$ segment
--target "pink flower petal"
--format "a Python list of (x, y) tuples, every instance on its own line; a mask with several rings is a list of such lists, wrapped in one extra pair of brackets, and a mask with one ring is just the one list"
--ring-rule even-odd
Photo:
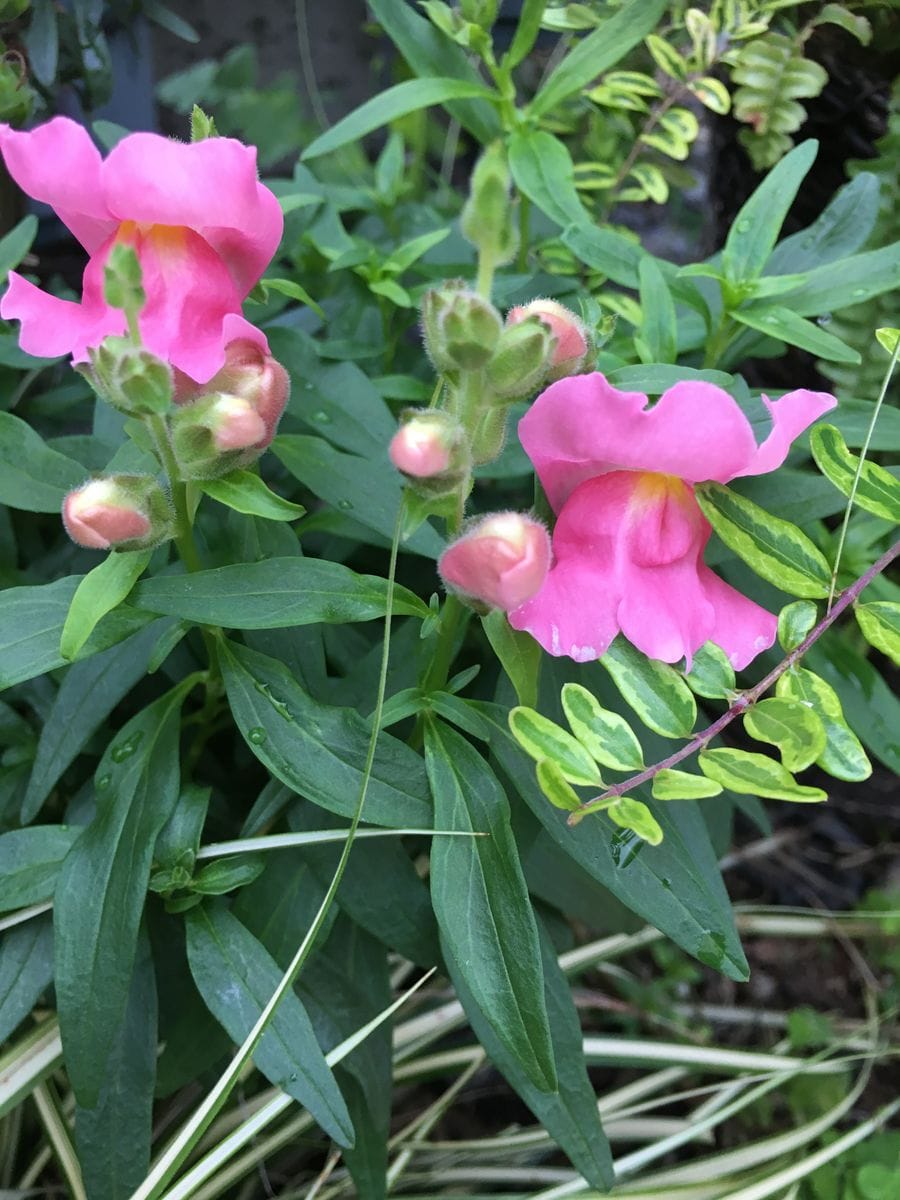
[(104, 194), (110, 209), (118, 218), (148, 225), (186, 226), (197, 231), (226, 263), (242, 298), (247, 294), (263, 273), (278, 247), (284, 223), (279, 203), (273, 193), (257, 181), (256, 150), (230, 138), (214, 138), (194, 144), (184, 144), (147, 133), (137, 133), (124, 138), (112, 150), (102, 168)]
[(67, 117), (57, 117), (29, 132), (15, 131), (7, 125), (0, 125), (0, 147), (7, 169), (14, 180), (28, 195), (51, 206), (88, 252), (92, 253), (107, 239), (118, 223), (107, 208), (100, 183), (101, 156), (86, 130)]
[(699, 575), (703, 589), (714, 609), (715, 623), (706, 640), (712, 641), (723, 649), (736, 669), (743, 669), (760, 653), (774, 644), (777, 630), (777, 618), (729, 585), (706, 566), (700, 564)]
[(75, 362), (87, 361), (87, 347), (98, 345), (107, 334), (125, 332), (125, 320), (122, 313), (105, 305), (101, 298), (98, 304), (96, 293), (90, 297), (86, 288), (84, 301), (80, 303), (63, 300), (44, 292), (14, 272), (10, 272), (8, 289), (0, 304), (0, 314), (5, 320), (21, 320), (19, 343), (24, 352), (40, 357), (54, 357), (71, 354)]
[(762, 399), (768, 410), (772, 420), (772, 428), (767, 438), (758, 448), (748, 464), (735, 474), (740, 476), (764, 474), (774, 470), (783, 464), (794, 440), (818, 419), (837, 405), (837, 399), (831, 394), (800, 389), (790, 392), (774, 402), (764, 395)]

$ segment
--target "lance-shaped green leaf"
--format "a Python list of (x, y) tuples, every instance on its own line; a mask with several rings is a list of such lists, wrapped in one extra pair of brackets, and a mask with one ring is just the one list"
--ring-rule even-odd
[(47, 446), (41, 437), (26, 422), (8, 412), (0, 412), (0, 503), (10, 507), (31, 512), (59, 512), (66, 493), (84, 483), (87, 472), (80, 464)]
[(839, 190), (815, 222), (780, 242), (776, 247), (766, 265), (766, 274), (778, 276), (798, 272), (842, 259), (852, 254), (864, 244), (872, 231), (879, 209), (879, 180), (871, 172), (861, 172)]
[(648, 34), (654, 29), (665, 8), (665, 0), (630, 0), (624, 6), (578, 43), (552, 72), (529, 106), (529, 112), (535, 117), (541, 117), (550, 112), (569, 96), (578, 92), (621, 59)]
[(407, 80), (384, 90), (339, 121), (311, 143), (302, 154), (302, 160), (307, 161), (333, 151), (358, 140), (375, 129), (418, 110), (451, 101), (473, 99), (490, 100), (496, 95), (482, 83), (450, 78), (433, 78)]
[(791, 290), (783, 294), (784, 303), (801, 316), (814, 316), (858, 304), (872, 297), (895, 288), (900, 267), (900, 240), (883, 247), (835, 261), (792, 276), (796, 286)]
[[(813, 456), (820, 470), (844, 495), (849, 496), (859, 467), (860, 458), (849, 450), (841, 432), (832, 425), (818, 425), (810, 433), (810, 443)], [(900, 481), (884, 468), (869, 461), (863, 461), (853, 502), (870, 513), (896, 523), (900, 521)]]
[(101, 619), (125, 599), (149, 563), (152, 551), (144, 550), (128, 552), (112, 551), (103, 562), (89, 572), (80, 582), (69, 607), (60, 639), (60, 654), (70, 661), (78, 654)]
[(871, 645), (891, 659), (896, 665), (900, 665), (900, 604), (893, 602), (875, 602), (868, 604), (855, 606), (855, 615), (864, 636)]
[[(367, 722), (353, 709), (323, 705), (307, 693), (280, 661), (222, 639), (219, 644), (224, 682), (235, 721), (252, 752), (281, 781), (301, 795), (339, 815), (352, 816), (367, 755), (370, 732)], [(379, 738), (366, 800), (365, 819), (392, 828), (429, 828), (432, 816), (422, 758), (400, 741), (383, 732)]]
[(788, 654), (802, 643), (811, 631), (817, 621), (817, 609), (814, 603), (804, 600), (799, 600), (787, 605), (780, 611), (778, 619), (778, 642)]
[(672, 768), (664, 768), (657, 773), (652, 782), (652, 796), (658, 800), (693, 800), (717, 796), (723, 791), (721, 784), (702, 776)]
[(782, 306), (759, 305), (733, 310), (730, 314), (734, 320), (756, 331), (802, 349), (826, 361), (856, 364), (861, 362), (860, 353), (816, 323), (798, 315), (790, 308)]
[(493, 1029), (467, 983), (465, 975), (445, 946), (445, 956), (452, 981), (476, 1036), (492, 1061), (531, 1110), (541, 1125), (563, 1150), (586, 1182), (604, 1194), (611, 1186), (613, 1177), (608, 1144), (600, 1124), (594, 1089), (587, 1075), (580, 1025), (570, 986), (559, 965), (550, 939), (545, 934), (541, 939), (545, 997), (559, 1082), (558, 1091), (549, 1093), (535, 1087), (515, 1055), (511, 1054)]
[(648, 659), (623, 638), (618, 637), (600, 660), (625, 700), (647, 727), (665, 737), (678, 738), (690, 736), (696, 720), (697, 710), (693, 695), (678, 673), (670, 665), (654, 660)]
[[(384, 616), (388, 592), (387, 581), (377, 576), (360, 575), (338, 562), (293, 556), (237, 564), (189, 574), (159, 576), (145, 581), (135, 590), (132, 603), (141, 609), (201, 623), (243, 629), (283, 628), (322, 622), (337, 623), (372, 620)], [(395, 586), (393, 608), (396, 614), (427, 618), (431, 610), (407, 588)]]
[(846, 723), (839, 698), (831, 686), (819, 676), (804, 667), (794, 667), (781, 676), (776, 685), (776, 696), (803, 703), (820, 718), (826, 732), (826, 745), (816, 762), (819, 767), (836, 778), (851, 781), (860, 781), (870, 777), (872, 770), (871, 764), (859, 740)]
[(764, 579), (790, 594), (806, 598), (819, 598), (827, 596), (830, 588), (831, 572), (825, 557), (805, 534), (791, 523), (775, 516), (734, 491), (717, 483), (706, 483), (696, 487), (695, 494), (702, 511), (724, 543)]
[(635, 344), (643, 360), (652, 363), (674, 363), (677, 356), (677, 323), (674, 303), (664, 277), (655, 259), (648, 255), (641, 260), (639, 271), (641, 312), (643, 319)]
[(517, 188), (554, 222), (563, 228), (586, 223), (589, 218), (575, 188), (573, 162), (567, 147), (557, 138), (543, 130), (522, 130), (513, 133), (509, 141), (509, 165)]
[(619, 799), (606, 809), (607, 814), (614, 823), (623, 828), (632, 830), (643, 840), (654, 846), (663, 842), (663, 830), (647, 806), (642, 802), (626, 796)]
[(551, 759), (541, 759), (537, 764), (536, 773), (538, 783), (543, 793), (552, 805), (565, 811), (574, 812), (581, 808), (581, 801), (556, 762)]
[(640, 262), (646, 253), (640, 244), (613, 230), (590, 225), (580, 224), (571, 227), (562, 234), (563, 242), (583, 264), (601, 272), (613, 281), (629, 288), (637, 288)]
[(727, 699), (735, 691), (736, 685), (734, 669), (724, 651), (714, 643), (706, 642), (693, 656), (690, 671), (685, 674), (685, 681), (696, 695), (711, 699)]
[(597, 762), (618, 771), (639, 771), (644, 765), (642, 748), (636, 736), (628, 723), (621, 715), (604, 708), (588, 689), (577, 683), (568, 683), (562, 688), (561, 699), (564, 713), (574, 735)]
[(12, 830), (0, 836), (0, 911), (7, 911), (43, 902), (52, 897), (61, 865), (81, 830), (76, 827), (45, 825)]
[(426, 726), (426, 764), (435, 802), (435, 822), (440, 829), (489, 833), (489, 838), (436, 838), (431, 850), (431, 888), (435, 914), (451, 955), (491, 1029), (529, 1081), (541, 1091), (554, 1092), (558, 1083), (544, 991), (544, 980), (537, 926), (513, 836), (507, 799), (494, 773), (474, 747), (453, 729), (431, 720)]
[(541, 659), (541, 648), (539, 643), (527, 633), (513, 629), (509, 623), (506, 613), (497, 608), (482, 618), (482, 625), (492, 648), (516, 691), (520, 705), (533, 707), (536, 703)]
[(733, 282), (755, 279), (761, 272), (775, 244), (781, 227), (792, 203), (817, 154), (819, 142), (810, 139), (797, 146), (772, 169), (739, 211), (730, 229), (722, 255), (722, 265), (728, 279)]
[(303, 516), (306, 511), (303, 506), (291, 502), (272, 492), (261, 478), (252, 472), (244, 470), (237, 470), (219, 478), (201, 482), (199, 486), (203, 492), (220, 503), (240, 513), (277, 521), (291, 521)]
[[(225, 908), (215, 904), (191, 909), (186, 918), (188, 958), (192, 975), (207, 1006), (235, 1043), (243, 1043), (281, 981), (283, 972), (259, 940)], [(279, 1004), (252, 1057), (258, 1068), (270, 1081), (308, 1109), (323, 1129), (341, 1145), (353, 1145), (353, 1126), (341, 1093), (317, 1040), (310, 1018), (295, 992), (289, 991)]]
[(565, 778), (573, 783), (585, 786), (602, 786), (603, 782), (593, 758), (578, 740), (559, 726), (531, 708), (520, 706), (511, 710), (509, 717), (509, 726), (520, 746), (536, 761), (548, 759), (556, 763)]
[(800, 785), (782, 764), (762, 754), (729, 748), (718, 748), (701, 752), (698, 757), (698, 764), (705, 775), (724, 787), (740, 794), (749, 794), (765, 798), (797, 802), (820, 802), (827, 799), (827, 795), (822, 789)]
[(96, 1103), (106, 1076), (106, 1066), (111, 1050), (109, 1034), (121, 1024), (128, 999), (141, 916), (145, 901), (155, 840), (177, 802), (180, 777), (178, 751), (179, 717), (182, 701), (195, 680), (188, 679), (135, 716), (113, 740), (101, 760), (95, 776), (97, 814), (66, 856), (57, 886), (54, 910), (57, 1002), (67, 1070), (78, 1101), (89, 1108)]
[(5, 1043), (17, 1026), (29, 1016), (40, 997), (53, 980), (53, 934), (51, 916), (47, 913), (20, 924), (5, 932), (0, 943), (0, 1038)]
[(814, 711), (801, 702), (779, 697), (771, 697), (762, 700), (747, 711), (743, 719), (744, 727), (749, 735), (757, 740), (766, 742), (779, 748), (784, 766), (791, 772), (801, 771), (812, 765), (824, 751), (827, 739), (825, 727)]
[(504, 57), (502, 65), (510, 70), (523, 61), (532, 48), (539, 34), (542, 20), (547, 4), (547, 0), (524, 0), (511, 46)]

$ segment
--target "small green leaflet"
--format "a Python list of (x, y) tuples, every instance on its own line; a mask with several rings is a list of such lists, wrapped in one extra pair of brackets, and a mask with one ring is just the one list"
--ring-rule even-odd
[(74, 659), (102, 618), (126, 598), (137, 580), (146, 568), (152, 555), (150, 550), (128, 552), (112, 551), (104, 561), (90, 571), (80, 582), (71, 602), (61, 635), (59, 647), (62, 657), (69, 660)]
[(536, 704), (541, 658), (541, 648), (539, 643), (527, 633), (513, 629), (510, 625), (506, 613), (501, 610), (493, 610), (482, 618), (482, 626), (493, 650), (516, 691), (517, 699), (521, 705), (531, 707)]
[(202, 481), (199, 485), (204, 493), (220, 503), (238, 512), (271, 520), (291, 521), (303, 516), (306, 511), (304, 507), (284, 499), (271, 491), (259, 476), (247, 470), (237, 470), (214, 480)]
[(892, 602), (876, 602), (855, 607), (855, 615), (861, 630), (867, 641), (893, 661), (895, 665), (900, 666), (900, 604)]
[(553, 759), (546, 758), (538, 761), (536, 770), (537, 780), (542, 792), (552, 805), (565, 811), (575, 812), (581, 808), (581, 802), (577, 794), (567, 780), (562, 770)]
[(818, 716), (826, 731), (826, 746), (816, 761), (819, 767), (836, 778), (849, 781), (860, 781), (869, 777), (873, 769), (859, 740), (846, 723), (838, 696), (828, 683), (806, 668), (794, 667), (780, 677), (776, 685), (776, 696), (798, 701), (806, 705)]
[(509, 726), (516, 740), (525, 752), (538, 762), (547, 758), (556, 763), (565, 779), (578, 785), (603, 787), (603, 781), (590, 754), (574, 737), (552, 721), (530, 708), (520, 706), (512, 709), (509, 715)]
[(599, 661), (611, 676), (622, 696), (648, 728), (665, 737), (678, 738), (690, 736), (696, 720), (696, 704), (690, 690), (677, 672), (667, 664), (646, 658), (623, 638), (618, 637)]
[(671, 768), (664, 768), (657, 773), (652, 782), (652, 796), (658, 800), (692, 800), (718, 796), (723, 790), (721, 784), (705, 777)]
[(784, 766), (765, 755), (728, 748), (720, 748), (701, 752), (698, 757), (698, 764), (705, 775), (726, 788), (738, 793), (794, 802), (820, 802), (827, 799), (827, 794), (821, 789), (798, 784)]
[(815, 625), (817, 617), (817, 609), (815, 604), (806, 600), (798, 600), (784, 607), (778, 615), (778, 642), (788, 654), (802, 643)]
[(690, 671), (685, 674), (685, 681), (696, 695), (710, 699), (729, 699), (736, 687), (734, 670), (727, 656), (721, 648), (712, 642), (707, 642), (694, 654)]
[(867, 511), (894, 523), (900, 522), (900, 481), (889, 472), (875, 463), (864, 461), (860, 469), (860, 459), (848, 449), (843, 436), (838, 429), (830, 425), (818, 425), (810, 433), (810, 443), (813, 456), (820, 470), (845, 496), (850, 496), (858, 471), (859, 477), (854, 497), (855, 504)]
[(292, 280), (276, 277), (268, 277), (259, 282), (265, 292), (273, 291), (298, 301), (313, 310), (320, 318), (325, 319), (325, 313), (321, 307), (300, 284)]
[(764, 579), (790, 594), (806, 598), (819, 598), (827, 596), (830, 588), (831, 572), (826, 559), (810, 539), (791, 523), (773, 515), (746, 498), (718, 483), (705, 483), (696, 487), (695, 494), (701, 509), (723, 542)]
[(762, 700), (746, 712), (743, 721), (744, 727), (749, 735), (755, 739), (777, 746), (780, 750), (784, 766), (791, 772), (801, 771), (812, 765), (824, 751), (827, 739), (825, 727), (815, 712), (803, 703), (779, 697), (772, 697)]
[(627, 721), (618, 714), (604, 708), (587, 689), (577, 683), (568, 683), (562, 689), (561, 698), (563, 710), (574, 735), (597, 762), (612, 769), (620, 771), (640, 771), (644, 765), (642, 747)]
[(614, 823), (625, 829), (629, 829), (651, 845), (659, 845), (663, 839), (663, 831), (648, 807), (643, 803), (628, 797), (623, 797), (606, 808), (607, 814)]

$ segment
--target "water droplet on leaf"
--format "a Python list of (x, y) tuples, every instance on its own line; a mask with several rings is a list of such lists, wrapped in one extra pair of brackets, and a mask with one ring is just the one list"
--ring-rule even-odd
[(611, 840), (610, 849), (614, 864), (620, 868), (625, 868), (631, 864), (644, 847), (645, 843), (634, 831), (625, 829), (616, 832)]
[(344, 510), (348, 510), (353, 508), (353, 502), (345, 498), (338, 501), (337, 507)]
[(267, 733), (265, 729), (261, 727), (254, 727), (248, 731), (248, 740), (254, 745), (261, 745), (266, 741)]

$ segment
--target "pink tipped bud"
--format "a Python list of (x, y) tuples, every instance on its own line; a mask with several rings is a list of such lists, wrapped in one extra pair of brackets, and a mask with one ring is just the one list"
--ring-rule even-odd
[(427, 415), (414, 417), (400, 427), (390, 443), (389, 455), (394, 466), (404, 474), (418, 478), (426, 478), (445, 473), (450, 466), (453, 440), (443, 422), (430, 420)]
[(122, 475), (95, 479), (65, 496), (62, 508), (63, 521), (67, 532), (73, 541), (86, 548), (102, 550), (116, 548), (127, 550), (149, 548), (172, 535), (172, 515), (168, 499), (159, 484), (149, 476), (129, 476)]
[(551, 565), (551, 542), (546, 528), (534, 518), (513, 512), (493, 514), (480, 520), (446, 550), (439, 561), (439, 571), (446, 586), (465, 598), (493, 608), (511, 611), (533, 597), (543, 584)]
[(546, 299), (536, 299), (525, 305), (512, 308), (507, 317), (507, 326), (515, 325), (532, 316), (538, 317), (552, 332), (556, 340), (551, 363), (551, 378), (557, 378), (578, 373), (584, 364), (590, 345), (584, 324), (574, 313), (555, 301)]
[(239, 396), (224, 394), (219, 396), (208, 414), (209, 424), (216, 448), (221, 452), (259, 447), (265, 443), (268, 433), (265, 421), (249, 401)]
[(227, 344), (225, 364), (209, 382), (201, 386), (180, 373), (176, 375), (175, 402), (180, 405), (191, 403), (202, 395), (221, 393), (242, 398), (251, 404), (264, 424), (265, 432), (260, 445), (253, 443), (259, 450), (267, 447), (274, 436), (290, 395), (290, 381), (287, 371), (273, 356), (249, 339), (238, 339)]

